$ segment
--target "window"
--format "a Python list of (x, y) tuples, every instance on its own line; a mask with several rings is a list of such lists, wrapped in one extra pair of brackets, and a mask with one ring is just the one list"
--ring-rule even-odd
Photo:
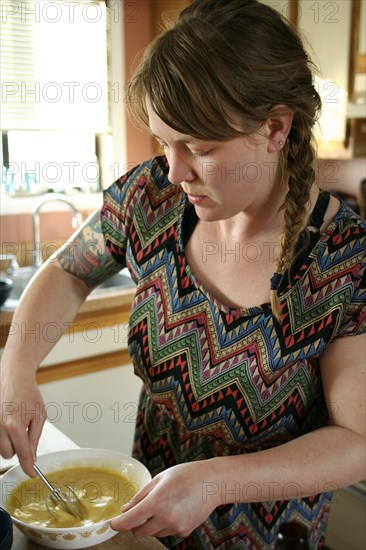
[(1, 47), (0, 51), (2, 72), (1, 99), (3, 171), (2, 190), (10, 194), (42, 193), (50, 190), (68, 192), (75, 190), (95, 191), (100, 189), (100, 151), (111, 139), (111, 129), (109, 107), (109, 82), (108, 59), (109, 30), (108, 11), (104, 0), (55, 0), (47, 2), (43, 0), (2, 1), (0, 14), (2, 26)]

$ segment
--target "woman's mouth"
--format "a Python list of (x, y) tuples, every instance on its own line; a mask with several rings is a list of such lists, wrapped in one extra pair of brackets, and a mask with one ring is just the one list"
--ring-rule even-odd
[(206, 198), (208, 198), (204, 195), (202, 195), (190, 194), (188, 192), (187, 196), (190, 203), (191, 202), (193, 204), (199, 204)]

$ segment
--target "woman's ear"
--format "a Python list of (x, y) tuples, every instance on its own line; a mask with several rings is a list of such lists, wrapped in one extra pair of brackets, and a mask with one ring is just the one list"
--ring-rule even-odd
[(272, 116), (266, 121), (268, 142), (268, 152), (273, 153), (279, 151), (284, 146), (291, 128), (293, 120), (293, 111), (285, 105), (275, 105), (272, 109)]

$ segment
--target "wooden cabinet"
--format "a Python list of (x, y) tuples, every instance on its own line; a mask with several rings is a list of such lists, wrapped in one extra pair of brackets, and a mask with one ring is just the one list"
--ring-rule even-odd
[(352, 0), (336, 0), (331, 2), (324, 0), (311, 1), (307, 0), (298, 0), (298, 28), (303, 36), (306, 49), (320, 72), (315, 75), (315, 82), (323, 104), (321, 118), (315, 132), (319, 149), (319, 155), (327, 158), (337, 156), (349, 157), (352, 153), (345, 147), (347, 124), (347, 113), (351, 22)]
[(364, 132), (366, 111), (365, 102), (366, 63), (365, 46), (365, 30), (362, 22), (365, 15), (365, 0), (261, 0), (274, 8), (298, 27), (303, 39), (306, 50), (318, 69), (315, 75), (315, 84), (323, 102), (322, 114), (315, 132), (319, 157), (329, 159), (349, 159), (366, 155), (365, 137)]
[(4, 347), (9, 333), (13, 334), (18, 333), (25, 343), (28, 339), (46, 339), (51, 342), (55, 342), (55, 346), (41, 365), (37, 372), (37, 382), (42, 384), (124, 365), (128, 365), (131, 361), (127, 349), (127, 328), (134, 291), (130, 289), (120, 290), (106, 289), (105, 291), (90, 295), (81, 307), (73, 322), (64, 326), (51, 322), (42, 328), (38, 325), (29, 329), (23, 324), (19, 325), (13, 322), (14, 308), (1, 309), (0, 338), (0, 346)]
[(352, 149), (354, 157), (362, 157), (366, 156), (366, 31), (365, 27), (366, 9), (366, 0), (352, 0), (351, 31), (349, 69), (348, 92), (348, 111), (347, 140), (346, 145)]
[(153, 37), (160, 33), (163, 27), (163, 19), (165, 15), (171, 19), (175, 19), (181, 10), (188, 6), (191, 2), (191, 0), (155, 0), (151, 3), (152, 15), (152, 29)]

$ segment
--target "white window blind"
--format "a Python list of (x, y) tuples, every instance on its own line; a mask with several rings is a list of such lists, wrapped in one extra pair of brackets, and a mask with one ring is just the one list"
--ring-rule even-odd
[(89, 131), (95, 133), (101, 133), (110, 131), (108, 104), (108, 69), (107, 10), (104, 0), (49, 0), (22, 0), (9, 1), (3, 0), (0, 5), (1, 31), (0, 51), (1, 71), (1, 114), (3, 130), (34, 130)]

